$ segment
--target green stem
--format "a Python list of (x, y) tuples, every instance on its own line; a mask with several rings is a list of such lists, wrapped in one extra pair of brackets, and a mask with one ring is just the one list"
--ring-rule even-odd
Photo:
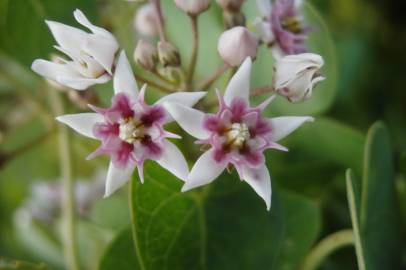
[(157, 89), (160, 90), (160, 91), (168, 94), (176, 92), (175, 90), (168, 88), (164, 86), (158, 84), (148, 79), (142, 77), (138, 75), (134, 74), (135, 77), (138, 82), (145, 83), (148, 85)]
[(344, 246), (353, 245), (354, 243), (354, 235), (352, 229), (345, 229), (347, 230), (342, 230), (334, 233), (326, 237), (317, 244), (310, 252), (306, 258), (302, 266), (301, 270), (315, 270), (319, 267), (326, 257), (338, 249)]
[(199, 91), (203, 91), (210, 87), (212, 83), (213, 83), (231, 67), (224, 63), (217, 69), (217, 70), (203, 81), (199, 83), (197, 89), (199, 89)]
[(193, 80), (193, 78), (195, 71), (199, 46), (199, 42), (198, 21), (198, 16), (194, 15), (190, 15), (191, 25), (192, 23), (193, 43), (192, 54), (187, 76), (186, 81), (187, 86), (190, 87)]
[(156, 10), (157, 16), (158, 14), (158, 28), (160, 39), (163, 42), (167, 41), (166, 36), (164, 29), (164, 21), (162, 13), (160, 0), (150, 0), (154, 6)]
[[(67, 127), (62, 125), (58, 127), (58, 139), (59, 155), (63, 187), (63, 202), (62, 206), (63, 224), (63, 234), (64, 252), (67, 269), (72, 270), (80, 270), (79, 261), (77, 255), (78, 254), (77, 249), (75, 223), (75, 213), (74, 190), (74, 184), (72, 174), (71, 155), (69, 141), (69, 135)], [(51, 100), (51, 105), (55, 115), (63, 115), (63, 104), (59, 94), (53, 89), (49, 89), (49, 93)]]

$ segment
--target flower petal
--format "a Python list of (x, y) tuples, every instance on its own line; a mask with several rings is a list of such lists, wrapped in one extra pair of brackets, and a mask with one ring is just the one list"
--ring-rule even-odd
[(113, 162), (110, 162), (107, 174), (106, 184), (105, 189), (105, 193), (104, 198), (108, 197), (125, 184), (129, 179), (131, 175), (134, 170), (134, 166), (132, 166), (125, 168), (119, 168), (114, 165)]
[(176, 145), (166, 140), (163, 143), (163, 151), (161, 157), (157, 160), (158, 164), (169, 171), (181, 180), (186, 181), (189, 171), (187, 163), (183, 155)]
[(271, 135), (272, 137), (271, 139), (276, 142), (285, 137), (291, 133), (304, 123), (306, 122), (310, 122), (314, 120), (314, 118), (310, 117), (305, 117), (286, 116), (284, 117), (277, 117), (269, 119), (272, 129)]
[(89, 35), (85, 44), (84, 45), (83, 50), (90, 55), (110, 74), (112, 74), (112, 68), (115, 57), (116, 51), (118, 50), (119, 46), (116, 40), (107, 38), (102, 36), (94, 35)]
[(250, 81), (250, 75), (252, 63), (251, 58), (247, 57), (242, 64), (238, 70), (229, 82), (224, 94), (224, 100), (227, 105), (230, 105), (234, 98), (241, 98), (245, 100), (249, 104)]
[(135, 80), (131, 67), (124, 51), (121, 51), (115, 72), (114, 79), (114, 86), (115, 94), (124, 93), (128, 94), (131, 98), (136, 99), (138, 95), (138, 87)]
[(223, 171), (227, 167), (227, 162), (223, 162), (219, 163), (215, 161), (213, 157), (214, 153), (214, 149), (212, 148), (200, 156), (193, 167), (189, 175), (185, 184), (182, 188), (182, 193), (193, 188), (201, 186), (209, 183), (215, 180)]
[(101, 84), (105, 83), (111, 79), (110, 75), (109, 74), (105, 74), (97, 78), (93, 78), (77, 77), (58, 77), (56, 81), (59, 83), (67, 86), (77, 90), (84, 90), (91, 86), (95, 84)]
[(243, 166), (242, 169), (243, 178), (266, 203), (267, 210), (270, 210), (271, 202), (271, 181), (269, 172), (265, 164), (264, 164), (257, 168), (250, 168), (246, 166)]
[(70, 65), (56, 63), (49, 61), (41, 59), (37, 59), (31, 64), (31, 69), (35, 72), (44, 77), (51, 80), (57, 81), (57, 78), (61, 76), (68, 76), (80, 78), (82, 76), (69, 66)]
[(203, 125), (206, 114), (200, 111), (180, 104), (166, 102), (163, 104), (165, 108), (169, 113), (182, 128), (191, 135), (201, 140), (208, 139), (210, 135), (209, 131), (205, 129)]
[(259, 13), (265, 18), (270, 18), (271, 14), (271, 0), (256, 0), (257, 5)]
[(102, 35), (106, 37), (115, 39), (113, 35), (109, 32), (106, 30), (91, 23), (83, 13), (81, 10), (77, 9), (76, 9), (73, 14), (77, 22), (91, 30), (94, 34), (97, 34)]
[(67, 125), (73, 129), (77, 132), (85, 136), (95, 139), (98, 139), (94, 136), (93, 132), (93, 128), (96, 123), (104, 122), (104, 117), (101, 115), (97, 113), (80, 113), (78, 114), (71, 114), (59, 116), (55, 119), (58, 121)]
[(50, 21), (45, 21), (50, 29), (52, 34), (57, 42), (60, 46), (60, 47), (65, 48), (71, 51), (79, 52), (82, 45), (85, 41), (88, 34), (84, 31), (80, 29), (63, 24), (58, 22)]

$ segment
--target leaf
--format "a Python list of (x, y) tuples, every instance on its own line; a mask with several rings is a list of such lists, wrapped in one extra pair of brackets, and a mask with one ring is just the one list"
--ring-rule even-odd
[(50, 52), (54, 50), (52, 46), (54, 43), (52, 36), (44, 21), (46, 19), (56, 20), (68, 24), (75, 24), (72, 13), (75, 8), (79, 8), (92, 18), (94, 14), (93, 12), (95, 9), (91, 0), (66, 0), (62, 1), (46, 0), (0, 0), (0, 34), (3, 38), (0, 41), (0, 49), (27, 66), (36, 58), (48, 58)]
[[(145, 184), (141, 184), (135, 177), (132, 183), (133, 232), (135, 247), (134, 253), (137, 258), (136, 266), (142, 269), (262, 269), (275, 265), (275, 269), (294, 269), (306, 253), (318, 234), (320, 223), (320, 215), (318, 207), (303, 197), (286, 192), (274, 192), (271, 212), (266, 211), (264, 203), (248, 185), (239, 181), (236, 174), (224, 174), (211, 185), (192, 192), (180, 193), (181, 182), (169, 173), (151, 162), (145, 165)], [(298, 224), (304, 224), (299, 233), (297, 229)], [(295, 254), (294, 259), (289, 254)]]
[(364, 173), (360, 187), (351, 171), (347, 171), (347, 193), (353, 227), (355, 235), (357, 256), (360, 269), (372, 270), (389, 269), (398, 269), (400, 264), (400, 251), (399, 212), (394, 189), (394, 173), (392, 153), (392, 149), (389, 135), (383, 123), (379, 122), (373, 125), (369, 130), (365, 146), (364, 167)]
[(9, 260), (4, 258), (0, 258), (0, 270), (45, 270), (49, 269), (46, 265), (42, 263), (38, 264), (29, 262), (19, 261)]
[(129, 227), (117, 234), (117, 235), (110, 245), (106, 250), (102, 257), (98, 270), (114, 270), (118, 269), (123, 270), (135, 270), (139, 269), (137, 259), (135, 253), (134, 244), (132, 240), (132, 232), (131, 227)]

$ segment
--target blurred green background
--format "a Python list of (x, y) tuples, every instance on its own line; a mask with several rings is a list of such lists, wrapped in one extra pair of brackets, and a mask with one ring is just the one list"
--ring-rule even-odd
[[(399, 251), (402, 255), (402, 269), (406, 269), (406, 178), (406, 88), (405, 84), (406, 42), (406, 2), (377, 0), (311, 0), (305, 9), (309, 22), (317, 28), (310, 38), (311, 48), (325, 57), (327, 80), (318, 87), (313, 99), (297, 106), (280, 99), (270, 111), (270, 115), (289, 114), (309, 114), (316, 117), (316, 122), (299, 130), (283, 143), (291, 149), (289, 153), (269, 153), (274, 187), (302, 197), (311, 204), (317, 216), (314, 226), (314, 238), (310, 244), (337, 230), (352, 227), (346, 194), (345, 169), (352, 168), (358, 177), (362, 177), (362, 162), (366, 132), (376, 120), (384, 120), (391, 136), (396, 174), (396, 198), (400, 204), (399, 217), (403, 223)], [(54, 268), (63, 268), (57, 226), (38, 226), (15, 214), (29, 195), (32, 183), (40, 181), (59, 181), (59, 166), (54, 121), (49, 99), (50, 86), (28, 69), (35, 58), (50, 56), (54, 42), (43, 20), (47, 18), (73, 25), (72, 10), (79, 7), (95, 22), (112, 31), (130, 56), (135, 45), (136, 36), (131, 22), (138, 4), (115, 0), (108, 1), (74, 0), (0, 0), (0, 232), (0, 257), (31, 261), (45, 261)], [(104, 249), (118, 231), (124, 229), (129, 222), (126, 192), (122, 192), (111, 198), (97, 201), (88, 214), (79, 223), (80, 246), (85, 267), (94, 270)], [(217, 38), (222, 28), (221, 10), (213, 3), (211, 9), (201, 17), (203, 34), (200, 58), (208, 54), (198, 65), (198, 77), (202, 78), (218, 65), (219, 59), (216, 52)], [(98, 145), (73, 134), (71, 139), (75, 177), (86, 178), (107, 165), (107, 158), (90, 162), (82, 161)], [(164, 0), (169, 36), (180, 48), (185, 60), (189, 55), (190, 29), (178, 31), (185, 19), (169, 0)], [(337, 251), (323, 263), (322, 270), (358, 269), (353, 246)], [(261, 49), (254, 71), (252, 85), (259, 86), (268, 83), (272, 67), (269, 50)], [(255, 0), (247, 0), (244, 9), (250, 22), (256, 13)], [(103, 101), (109, 101), (111, 83), (95, 89)], [(80, 111), (65, 98), (64, 102), (68, 112)], [(297, 226), (306, 226), (306, 219), (302, 220)], [(225, 83), (223, 79), (216, 85), (222, 87)]]

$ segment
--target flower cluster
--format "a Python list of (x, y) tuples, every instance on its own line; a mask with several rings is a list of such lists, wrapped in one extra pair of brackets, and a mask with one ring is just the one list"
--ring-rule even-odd
[[(283, 52), (284, 56), (277, 58), (274, 68), (273, 80), (270, 89), (274, 92), (286, 97), (289, 101), (296, 102), (309, 98), (315, 84), (324, 79), (319, 71), (323, 64), (321, 56), (305, 52), (304, 42), (307, 29), (300, 26), (294, 0), (276, 0), (272, 9), (269, 0), (258, 1), (263, 18), (256, 20), (257, 28), (261, 30), (259, 36), (244, 27), (245, 20), (237, 20), (242, 15), (241, 8), (245, 1), (223, 0), (217, 2), (224, 11), (227, 30), (219, 37), (218, 52), (224, 63), (225, 68), (238, 67), (222, 95), (217, 89), (219, 109), (216, 113), (206, 113), (212, 108), (204, 102), (199, 106), (203, 111), (192, 108), (206, 95), (206, 91), (186, 91), (191, 84), (197, 53), (191, 63), (192, 70), (184, 83), (177, 83), (184, 79), (180, 53), (173, 44), (169, 42), (164, 33), (164, 18), (158, 1), (154, 0), (140, 7), (134, 19), (134, 26), (141, 37), (134, 51), (134, 60), (142, 68), (168, 83), (173, 83), (178, 89), (163, 89), (170, 93), (151, 104), (145, 100), (146, 84), (139, 89), (132, 68), (124, 51), (120, 49), (116, 38), (105, 29), (95, 26), (78, 9), (74, 13), (75, 19), (92, 33), (56, 22), (46, 21), (57, 43), (56, 49), (66, 55), (69, 59), (59, 58), (54, 62), (43, 60), (35, 60), (32, 65), (33, 70), (44, 77), (57, 83), (78, 90), (84, 90), (93, 85), (113, 80), (114, 93), (111, 99), (111, 105), (107, 108), (89, 104), (90, 112), (63, 115), (55, 118), (79, 133), (100, 142), (100, 146), (89, 155), (88, 160), (100, 155), (108, 155), (110, 160), (105, 187), (105, 196), (110, 196), (127, 182), (134, 170), (138, 171), (140, 181), (144, 182), (143, 166), (145, 161), (152, 160), (181, 180), (185, 181), (182, 192), (213, 182), (226, 168), (235, 168), (241, 180), (249, 184), (265, 202), (268, 210), (271, 204), (271, 190), (270, 175), (265, 162), (264, 152), (269, 149), (288, 151), (285, 147), (278, 142), (306, 122), (313, 121), (311, 116), (292, 116), (268, 118), (264, 115), (264, 110), (277, 95), (270, 96), (258, 106), (250, 106), (250, 78), (252, 63), (262, 42)], [(190, 171), (188, 163), (180, 150), (171, 140), (182, 138), (164, 129), (167, 124), (174, 121), (207, 150), (198, 159)], [(196, 27), (198, 15), (210, 7), (210, 1), (190, 1), (174, 0), (177, 7), (189, 16)], [(178, 79), (167, 78), (156, 68), (159, 63), (161, 69)], [(148, 80), (144, 80), (157, 89), (160, 85)], [(200, 88), (206, 90), (210, 84), (210, 80)], [(154, 44), (158, 35), (160, 40)]]

